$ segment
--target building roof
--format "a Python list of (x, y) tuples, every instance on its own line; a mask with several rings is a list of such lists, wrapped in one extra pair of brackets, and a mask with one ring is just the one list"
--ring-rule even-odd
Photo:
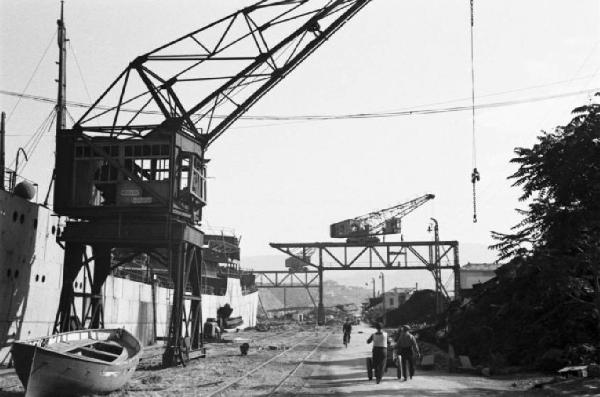
[(503, 264), (495, 263), (467, 263), (465, 266), (461, 267), (461, 271), (494, 271)]

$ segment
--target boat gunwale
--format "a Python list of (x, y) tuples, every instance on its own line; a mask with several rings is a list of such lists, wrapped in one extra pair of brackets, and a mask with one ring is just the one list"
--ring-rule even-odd
[[(95, 329), (70, 331), (62, 333), (20, 341), (13, 342), (12, 345), (29, 346), (36, 349), (41, 349), (49, 353), (83, 361), (111, 366), (127, 364), (135, 360), (139, 360), (143, 351), (143, 347), (136, 337), (126, 330), (122, 328), (115, 328), (113, 329)], [(50, 347), (54, 344), (65, 342), (74, 342), (76, 339), (70, 341), (58, 339), (53, 343), (47, 343), (50, 339), (73, 334), (84, 334), (89, 335), (94, 334), (106, 334), (110, 335), (124, 332), (131, 337), (130, 340), (135, 341), (135, 345), (131, 344), (129, 347), (136, 353), (120, 360), (118, 356), (114, 361), (106, 361), (82, 355), (78, 355), (70, 352), (53, 349)], [(103, 342), (108, 339), (98, 339), (88, 338), (79, 340), (86, 340), (92, 343)], [(122, 345), (124, 350), (129, 350), (123, 343)], [(81, 346), (73, 346), (73, 350), (78, 348)], [(123, 336), (118, 339), (123, 340)], [(46, 341), (45, 345), (41, 344)]]

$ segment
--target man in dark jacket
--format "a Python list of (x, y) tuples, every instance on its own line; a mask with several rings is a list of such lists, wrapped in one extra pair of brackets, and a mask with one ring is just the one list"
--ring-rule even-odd
[(350, 318), (347, 318), (345, 323), (343, 325), (343, 343), (347, 345), (350, 341), (350, 337), (352, 329), (352, 324)]
[(420, 351), (415, 337), (409, 332), (409, 329), (405, 324), (399, 328), (399, 334), (396, 340), (396, 348), (401, 358), (402, 373), (405, 381), (407, 380), (407, 374), (411, 380), (415, 373), (414, 363), (414, 357), (420, 357)]

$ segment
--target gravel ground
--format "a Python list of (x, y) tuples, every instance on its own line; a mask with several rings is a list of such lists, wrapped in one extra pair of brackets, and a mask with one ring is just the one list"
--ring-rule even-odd
[[(160, 368), (161, 348), (147, 349), (138, 369), (129, 383), (121, 390), (111, 393), (108, 397), (135, 396), (164, 396), (169, 397), (210, 396), (253, 370), (257, 370), (223, 392), (220, 396), (266, 396), (285, 379), (276, 396), (311, 395), (351, 395), (355, 396), (388, 395), (467, 395), (522, 396), (600, 396), (600, 379), (575, 379), (550, 383), (542, 388), (532, 389), (533, 384), (541, 382), (543, 377), (527, 376), (509, 376), (495, 379), (476, 376), (465, 377), (449, 374), (445, 371), (419, 372), (418, 377), (409, 385), (401, 385), (395, 380), (386, 379), (375, 391), (371, 382), (366, 381), (362, 353), (357, 355), (357, 350), (367, 349), (358, 333), (350, 348), (343, 349), (339, 327), (306, 327), (292, 325), (273, 328), (268, 332), (248, 331), (224, 335), (229, 343), (207, 343), (207, 357), (191, 360), (186, 367)], [(0, 397), (24, 397), (24, 391), (17, 377), (12, 373), (0, 370)], [(240, 356), (239, 345), (247, 340), (251, 347), (247, 356)], [(316, 352), (315, 347), (332, 332), (334, 332)], [(299, 363), (308, 357), (306, 364), (298, 367)], [(262, 364), (271, 359), (270, 363), (261, 368)], [(297, 368), (293, 376), (287, 376)]]
[[(303, 359), (330, 330), (322, 326), (318, 331), (312, 326), (285, 325), (273, 328), (269, 332), (247, 331), (223, 335), (230, 343), (210, 343), (206, 345), (207, 353), (206, 358), (192, 359), (185, 368), (180, 366), (166, 369), (160, 368), (161, 348), (148, 348), (135, 374), (124, 388), (108, 395), (109, 397), (136, 396), (165, 396), (170, 397), (207, 396), (249, 372), (268, 360), (282, 353), (280, 357), (227, 390), (223, 395), (230, 396), (247, 396), (262, 395), (269, 392), (274, 387)], [(0, 376), (0, 397), (24, 396), (24, 390), (15, 374)], [(251, 345), (247, 356), (241, 356), (239, 345), (247, 341)], [(289, 348), (300, 342), (293, 350)]]

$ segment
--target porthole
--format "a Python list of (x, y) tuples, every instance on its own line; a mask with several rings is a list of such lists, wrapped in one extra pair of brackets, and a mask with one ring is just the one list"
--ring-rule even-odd
[(18, 278), (19, 272), (19, 270), (15, 270), (14, 277), (15, 279)]
[(56, 232), (56, 226), (52, 226), (51, 231), (51, 232), (53, 236)]
[(20, 217), (20, 223), (23, 224), (25, 220), (25, 218), (24, 214), (21, 214)]
[(7, 277), (10, 277), (11, 275), (11, 269), (8, 269), (7, 272)]
[(41, 279), (41, 282), (44, 283), (45, 281), (45, 275), (43, 275)]
[(38, 220), (36, 219), (34, 219), (33, 224), (34, 229), (37, 229), (38, 225)]
[(16, 222), (18, 218), (18, 214), (16, 210), (15, 212), (14, 210), (12, 218), (14, 223), (15, 222)]
[(39, 275), (36, 275), (35, 277), (35, 281), (38, 282), (39, 280)]

